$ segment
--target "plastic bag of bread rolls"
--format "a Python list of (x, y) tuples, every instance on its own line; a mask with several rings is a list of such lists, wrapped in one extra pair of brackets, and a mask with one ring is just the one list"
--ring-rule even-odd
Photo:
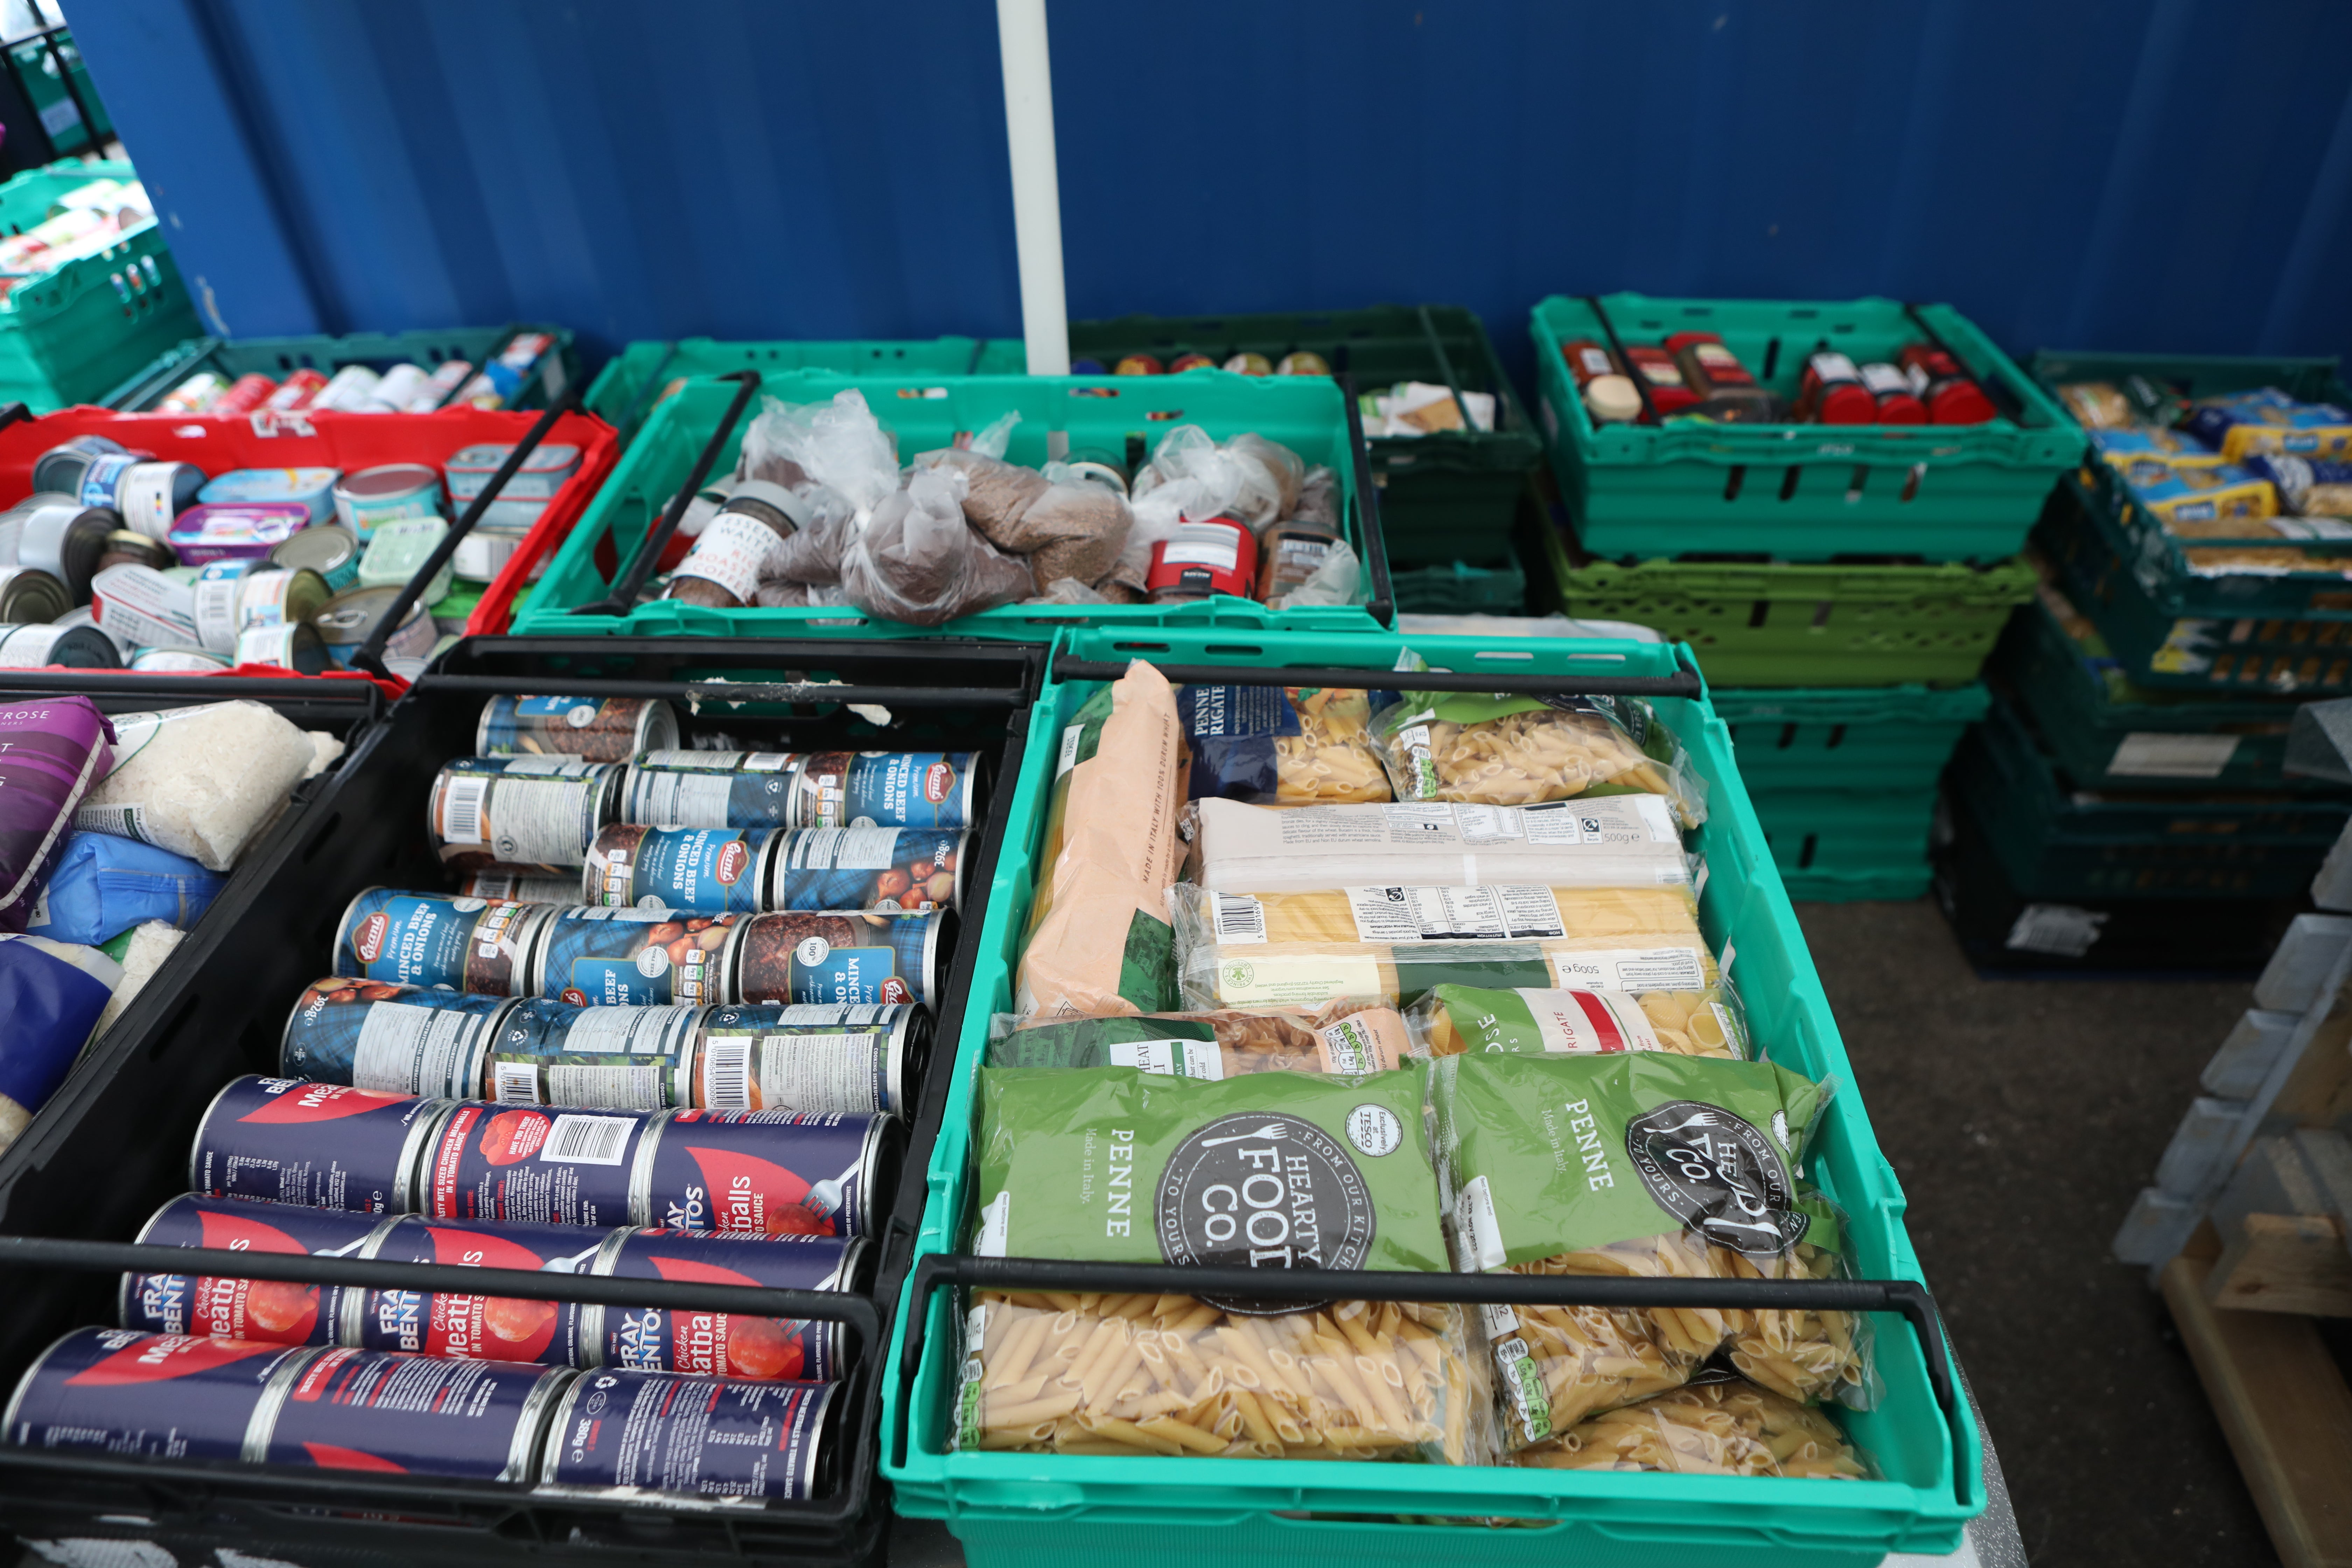
[(992, 1019), (987, 1066), (1092, 1068), (1115, 1066), (1213, 1080), (1263, 1070), (1342, 1073), (1394, 1070), (1413, 1052), (1403, 1017), (1388, 1007), (1352, 1009), (1341, 1005), (1311, 1016), (1267, 1009), (1159, 1014), (1055, 1021), (1025, 1021), (1003, 1014)]
[(1370, 731), (1372, 694), (1362, 689), (1189, 685), (1178, 692), (1179, 710), (1191, 755), (1188, 792), (1192, 798), (1218, 797), (1275, 806), (1377, 803), (1391, 799), (1391, 786)]
[(1871, 1472), (1828, 1415), (1735, 1376), (1701, 1374), (1704, 1380), (1591, 1418), (1511, 1457), (1508, 1462), (1524, 1467), (1723, 1476), (1756, 1476), (1813, 1479), (1867, 1479)]
[(1609, 888), (1688, 885), (1695, 875), (1671, 806), (1663, 796), (1637, 794), (1519, 808), (1440, 803), (1415, 805), (1319, 805), (1284, 810), (1208, 797), (1186, 805), (1191, 879), (1207, 889), (1235, 892), (1315, 890), (1362, 886), (1528, 883), (1550, 887)]
[(1447, 984), (1432, 986), (1403, 1016), (1417, 1054), (1430, 1057), (1480, 1052), (1597, 1054), (1622, 1050), (1659, 1050), (1738, 1061), (1751, 1056), (1743, 1013), (1728, 978), (1704, 989), (1633, 991), (1543, 988), (1494, 989)]

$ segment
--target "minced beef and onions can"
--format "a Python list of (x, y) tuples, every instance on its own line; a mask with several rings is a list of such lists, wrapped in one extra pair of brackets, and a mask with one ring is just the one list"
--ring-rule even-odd
[(758, 917), (681, 914), (661, 910), (572, 907), (546, 910), (530, 955), (526, 990), (580, 1005), (707, 1004), (719, 1002), (742, 919)]
[(233, 1079), (219, 1091), (201, 1120), (191, 1151), (189, 1187), (205, 1195), (268, 1200), (361, 1213), (401, 1213), (415, 1208), (420, 1160), (445, 1115), (447, 1102), (392, 1095), (340, 1085), (247, 1075)]
[(966, 861), (966, 835), (963, 831), (877, 826), (803, 828), (790, 832), (767, 890), (767, 907), (777, 910), (824, 911), (900, 909), (917, 910), (961, 907)]
[(723, 975), (723, 996), (730, 1001), (848, 1005), (898, 1003), (936, 1005), (944, 982), (943, 963), (953, 944), (941, 939), (953, 911), (937, 910), (887, 914), (878, 911), (840, 914), (775, 912), (740, 917)]
[(427, 828), (444, 863), (460, 870), (496, 864), (552, 871), (581, 869), (600, 828), (614, 819), (623, 773), (618, 765), (564, 756), (518, 755), (456, 759), (443, 767), (432, 784), (427, 805)]
[(832, 1489), (837, 1423), (832, 1383), (763, 1383), (712, 1379), (673, 1373), (606, 1369), (583, 1373), (564, 1394), (548, 1434), (540, 1468), (540, 1485), (560, 1490), (685, 1492), (698, 1495), (796, 1500), (813, 1498)]
[(788, 837), (783, 830), (765, 828), (667, 827), (613, 822), (600, 828), (588, 850), (579, 895), (584, 903), (606, 907), (635, 907), (709, 913), (755, 913), (771, 907), (767, 900), (774, 867)]
[[(590, 1304), (583, 1310), (593, 1365), (763, 1381), (835, 1381), (845, 1373), (846, 1338), (840, 1322), (754, 1317), (675, 1308), (635, 1308)], [(652, 1227), (615, 1231), (600, 1248), (593, 1271), (599, 1276), (844, 1292), (859, 1289), (873, 1261), (866, 1238), (794, 1234), (754, 1237)]]
[(789, 827), (889, 826), (952, 830), (972, 827), (978, 752), (825, 752), (797, 754), (792, 770)]
[(508, 1016), (523, 1004), (510, 997), (341, 976), (320, 979), (305, 989), (282, 1033), (279, 1068), (284, 1076), (353, 1086), (380, 1092), (436, 1098), (471, 1098), (479, 1094), (490, 1052), (503, 1039)]
[(530, 994), (529, 966), (541, 932), (556, 911), (546, 905), (467, 895), (371, 888), (355, 896), (337, 929), (334, 963), (340, 975), (489, 995)]
[[(583, 1328), (587, 1308), (580, 1303), (433, 1291), (355, 1288), (346, 1291), (339, 1342), (354, 1348), (559, 1366), (595, 1365)], [(359, 1255), (371, 1260), (512, 1269), (555, 1274), (586, 1274), (609, 1238), (605, 1232), (573, 1226), (409, 1215), (385, 1223)]]
[(571, 905), (580, 900), (580, 879), (565, 874), (548, 874), (529, 867), (492, 865), (467, 872), (460, 879), (459, 892), (467, 896), (519, 902)]
[(706, 1109), (908, 1114), (905, 1085), (918, 1078), (931, 1035), (929, 1015), (920, 1007), (905, 1005), (729, 1004), (706, 1009), (700, 1017), (694, 1054), (692, 1103)]
[(499, 1029), (491, 1037), (477, 1079), (481, 1088), (464, 1092), (506, 1104), (546, 1105), (587, 1109), (662, 1110), (688, 1106), (693, 1085), (692, 1066), (702, 1007), (691, 1005), (584, 1006), (533, 996), (501, 1016)]
[[(129, 1272), (121, 1278), (118, 1320), (124, 1329), (142, 1332), (204, 1335), (296, 1345), (330, 1345), (339, 1341), (346, 1288), (237, 1278)], [(173, 1198), (159, 1208), (134, 1239), (140, 1244), (281, 1254), (341, 1257), (361, 1255), (371, 1237), (396, 1222), (380, 1215), (190, 1194)]]
[(674, 710), (666, 700), (648, 699), (500, 695), (488, 700), (478, 721), (476, 749), (478, 755), (551, 754), (575, 756), (588, 761), (623, 763), (647, 752), (675, 747), (679, 731)]
[(888, 1116), (688, 1110), (667, 1113), (637, 1151), (636, 1225), (754, 1235), (805, 1234), (852, 1237), (872, 1234), (885, 1194), (881, 1191), (905, 1142), (901, 1124)]

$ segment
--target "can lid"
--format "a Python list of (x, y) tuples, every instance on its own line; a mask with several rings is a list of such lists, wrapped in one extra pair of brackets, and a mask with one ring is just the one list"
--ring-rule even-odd
[(397, 463), (369, 468), (346, 475), (337, 487), (340, 494), (355, 500), (385, 499), (407, 495), (429, 486), (438, 487), (439, 472), (426, 464)]
[(1822, 391), (1819, 417), (1820, 423), (1832, 425), (1864, 425), (1875, 422), (1878, 416), (1878, 402), (1875, 396), (1857, 382), (1840, 382), (1826, 385)]
[(1583, 388), (1583, 397), (1591, 415), (1600, 420), (1625, 422), (1638, 419), (1643, 410), (1639, 393), (1628, 376), (1612, 374), (1592, 377)]
[(275, 564), (286, 567), (310, 567), (324, 573), (336, 569), (357, 554), (359, 547), (356, 536), (347, 528), (338, 524), (317, 524), (299, 530), (272, 548), (268, 559)]

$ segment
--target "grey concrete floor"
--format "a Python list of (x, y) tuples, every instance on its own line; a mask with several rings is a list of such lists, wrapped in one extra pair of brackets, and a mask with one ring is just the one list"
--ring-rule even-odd
[(1927, 902), (1797, 906), (1882, 1147), (1907, 1191), (1909, 1231), (2001, 1458), (2028, 1558), (2035, 1568), (2161, 1563), (2170, 1568), (2235, 1568), (2277, 1562), (2210, 1408), (2145, 1273), (2112, 1263), (2107, 1245), (2195, 1091), (2199, 1072), (2249, 1000), (2249, 984), (1978, 979), (1965, 963), (1939, 912)]

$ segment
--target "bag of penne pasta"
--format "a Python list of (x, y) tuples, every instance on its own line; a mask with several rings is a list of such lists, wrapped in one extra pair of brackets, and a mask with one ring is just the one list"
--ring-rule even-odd
[(1050, 1021), (1000, 1015), (992, 1018), (986, 1066), (1065, 1068), (1119, 1067), (1202, 1079), (1217, 1079), (1262, 1071), (1355, 1073), (1396, 1070), (1415, 1050), (1402, 1017), (1392, 1009), (1339, 1004), (1310, 1015), (1270, 1009), (1159, 1014)]
[(1445, 803), (1314, 805), (1282, 810), (1213, 797), (1191, 802), (1179, 818), (1192, 880), (1211, 890), (1235, 892), (1328, 889), (1394, 883), (1412, 885), (1523, 883), (1551, 887), (1616, 888), (1695, 885), (1696, 867), (1685, 851), (1674, 808), (1658, 795), (1628, 795), (1522, 807)]
[(1510, 1457), (1509, 1463), (1537, 1468), (1722, 1476), (1754, 1476), (1811, 1479), (1866, 1479), (1872, 1472), (1828, 1415), (1732, 1374), (1706, 1370), (1685, 1386), (1594, 1416)]
[(1306, 892), (1211, 892), (1189, 882), (1168, 889), (1178, 991), (1186, 1008), (1280, 1007), (1316, 1009), (1339, 1001), (1407, 1006), (1435, 985), (1698, 992), (1719, 980), (1715, 959), (1699, 930), (1691, 889), (1683, 885), (1597, 888), (1525, 886), (1356, 887)]
[[(1260, 1071), (1211, 1082), (1128, 1068), (982, 1068), (976, 1253), (992, 1256), (1226, 1267), (1434, 1271), (1448, 1268), (1437, 1185), (1423, 1134), (1424, 1067), (1413, 1062), (1398, 1071), (1355, 1075)], [(1442, 1305), (1041, 1291), (973, 1291), (968, 1312), (951, 1447), (1057, 1453), (1489, 1462), (1496, 1453), (1484, 1360), (1472, 1354), (1463, 1310)]]
[(1727, 976), (1705, 988), (1630, 990), (1590, 988), (1490, 988), (1446, 984), (1433, 986), (1402, 1015), (1414, 1055), (1428, 1057), (1474, 1052), (1596, 1054), (1632, 1050), (1661, 1050), (1689, 1056), (1743, 1061), (1751, 1055), (1743, 1010)]
[[(1593, 1055), (1481, 1053), (1437, 1057), (1431, 1068), (1440, 1167), (1447, 1182), (1457, 1266), (1465, 1271), (1779, 1279), (1833, 1278), (1844, 1272), (1843, 1223), (1828, 1199), (1799, 1174), (1808, 1139), (1830, 1095), (1827, 1088), (1775, 1065), (1646, 1051)], [(1523, 1450), (1602, 1412), (1680, 1387), (1718, 1352), (1743, 1377), (1794, 1401), (1866, 1403), (1869, 1379), (1866, 1321), (1836, 1310), (1492, 1307), (1486, 1311), (1505, 1447)]]
[(1377, 803), (1391, 799), (1391, 784), (1370, 730), (1374, 701), (1392, 702), (1394, 694), (1330, 688), (1187, 685), (1176, 693), (1190, 754), (1189, 794), (1193, 799), (1217, 797), (1273, 806)]

